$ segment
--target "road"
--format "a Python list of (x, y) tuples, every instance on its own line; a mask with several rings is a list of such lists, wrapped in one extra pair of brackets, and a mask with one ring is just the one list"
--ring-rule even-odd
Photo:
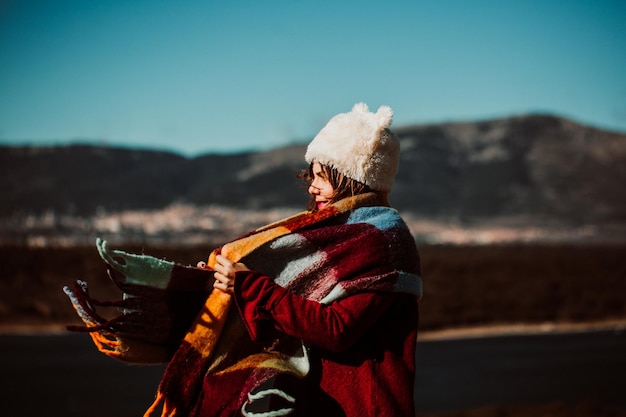
[(626, 332), (606, 331), (589, 331), (577, 333), (563, 333), (447, 340), (418, 343), (417, 359), (416, 404), (418, 412), (435, 412), (474, 408), (490, 404), (515, 405), (544, 404), (559, 401), (575, 404), (587, 399), (596, 400), (604, 404), (626, 410)]
[[(595, 331), (590, 332), (497, 337), (485, 337), (424, 341), (418, 342), (417, 354), (416, 407), (420, 414), (473, 408), (489, 404), (519, 405), (548, 403), (558, 401), (577, 403), (585, 399), (592, 399), (626, 410), (624, 379), (626, 375), (626, 332)], [(140, 417), (152, 400), (164, 366), (139, 366), (120, 363), (97, 352), (88, 336), (79, 334), (57, 335), (0, 335), (0, 363), (2, 387), (0, 393), (1, 415), (12, 416)]]

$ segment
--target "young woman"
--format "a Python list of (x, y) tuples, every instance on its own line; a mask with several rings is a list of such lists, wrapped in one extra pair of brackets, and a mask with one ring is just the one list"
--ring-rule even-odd
[[(207, 262), (199, 263), (198, 268), (182, 267), (150, 257), (109, 250), (104, 242), (97, 243), (101, 257), (124, 277), (114, 279), (129, 296), (124, 300), (125, 316), (103, 323), (96, 314), (85, 287), (77, 287), (77, 294), (67, 291), (101, 351), (119, 359), (135, 362), (170, 360), (154, 402), (145, 415), (152, 415), (161, 407), (161, 416), (254, 416), (263, 417), (296, 416), (394, 417), (414, 415), (415, 350), (418, 324), (418, 299), (421, 294), (420, 261), (414, 238), (396, 210), (390, 208), (387, 198), (398, 170), (399, 140), (389, 129), (393, 110), (383, 105), (375, 114), (360, 102), (350, 112), (334, 116), (309, 145), (304, 158), (310, 165), (305, 177), (309, 181), (310, 210), (250, 232), (212, 252)], [(201, 292), (208, 274), (214, 287), (208, 295)], [(204, 301), (202, 305), (191, 303), (191, 296)]]
[[(285, 338), (300, 340), (306, 345), (310, 368), (300, 392), (290, 395), (285, 386), (279, 388), (296, 400), (292, 403), (283, 401), (278, 410), (293, 410), (294, 415), (363, 416), (414, 416), (414, 360), (418, 318), (416, 294), (419, 290), (419, 256), (411, 235), (395, 210), (388, 207), (387, 194), (397, 167), (398, 151), (397, 139), (387, 128), (391, 116), (390, 109), (384, 107), (375, 115), (360, 103), (349, 113), (336, 116), (309, 145), (306, 158), (310, 165), (307, 175), (312, 213), (320, 213), (338, 203), (360, 196), (362, 201), (346, 212), (315, 225), (309, 232), (302, 232), (306, 242), (314, 241), (313, 234), (333, 234), (332, 250), (342, 252), (340, 257), (333, 256), (300, 269), (315, 268), (316, 273), (305, 272), (300, 279), (290, 277), (281, 283), (276, 283), (276, 276), (257, 266), (259, 272), (251, 271), (245, 263), (232, 261), (218, 254), (214, 266), (215, 288), (233, 295), (240, 315), (251, 338), (258, 343)], [(302, 289), (330, 279), (333, 283), (354, 280), (354, 291), (329, 302)], [(344, 270), (333, 262), (355, 263)], [(392, 283), (382, 284), (389, 274), (393, 276)], [(370, 281), (378, 278), (381, 282), (368, 288)], [(257, 413), (273, 411), (262, 407)], [(258, 261), (251, 255), (250, 265)], [(252, 409), (253, 401), (248, 401), (248, 409)]]

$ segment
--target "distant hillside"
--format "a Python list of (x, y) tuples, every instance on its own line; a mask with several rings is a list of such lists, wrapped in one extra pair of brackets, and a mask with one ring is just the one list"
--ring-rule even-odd
[(466, 221), (482, 218), (525, 215), (554, 217), (575, 222), (622, 221), (626, 219), (626, 135), (607, 132), (580, 125), (565, 119), (548, 116), (535, 115), (472, 123), (457, 123), (403, 128), (398, 130), (403, 145), (401, 167), (393, 200), (399, 208), (428, 215), (450, 215)]
[[(396, 130), (401, 140), (401, 167), (391, 199), (394, 206), (403, 211), (430, 218), (456, 218), (465, 223), (487, 218), (519, 216), (539, 216), (577, 222), (624, 222), (626, 216), (626, 135), (602, 131), (552, 116), (533, 115), (470, 123), (452, 123), (403, 127)], [(99, 210), (110, 211), (163, 208), (174, 202), (201, 205), (213, 204), (248, 209), (263, 209), (273, 207), (303, 207), (308, 199), (293, 173), (304, 167), (303, 156), (306, 144), (301, 144), (266, 151), (224, 155), (211, 154), (190, 158), (166, 152), (78, 145), (53, 147), (0, 147), (0, 219), (49, 211), (61, 214), (90, 215)]]
[(50, 210), (63, 214), (88, 215), (100, 209), (108, 211), (160, 208), (174, 202), (186, 202), (198, 204), (210, 203), (234, 206), (252, 205), (266, 208), (274, 204), (283, 205), (297, 202), (299, 193), (294, 184), (295, 163), (290, 160), (264, 170), (259, 168), (277, 155), (289, 154), (289, 150), (285, 149), (265, 154), (207, 155), (190, 159), (171, 153), (147, 150), (135, 150), (97, 146), (74, 145), (55, 147), (0, 147), (0, 191), (4, 197), (0, 207), (0, 216), (17, 214), (40, 213)]

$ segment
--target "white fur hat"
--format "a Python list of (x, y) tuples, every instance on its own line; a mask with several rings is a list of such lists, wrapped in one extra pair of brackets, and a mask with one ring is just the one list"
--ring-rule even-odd
[(400, 147), (398, 137), (388, 129), (392, 122), (393, 112), (389, 106), (381, 106), (376, 113), (369, 112), (368, 106), (364, 103), (358, 103), (353, 106), (351, 112), (339, 114), (333, 117), (309, 144), (304, 158), (308, 163), (317, 162), (336, 169), (343, 174), (367, 185), (373, 190), (380, 191), (390, 191), (398, 169)]

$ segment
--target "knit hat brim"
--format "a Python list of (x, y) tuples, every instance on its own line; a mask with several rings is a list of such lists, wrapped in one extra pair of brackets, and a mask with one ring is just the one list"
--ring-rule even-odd
[(388, 129), (392, 122), (393, 112), (389, 106), (381, 106), (376, 113), (369, 112), (368, 106), (364, 103), (358, 103), (353, 106), (351, 112), (339, 114), (333, 117), (317, 135), (308, 146), (305, 159), (308, 163), (317, 162), (336, 169), (343, 174), (364, 184), (376, 191), (390, 191), (398, 169), (399, 153), (399, 141), (395, 134)]

